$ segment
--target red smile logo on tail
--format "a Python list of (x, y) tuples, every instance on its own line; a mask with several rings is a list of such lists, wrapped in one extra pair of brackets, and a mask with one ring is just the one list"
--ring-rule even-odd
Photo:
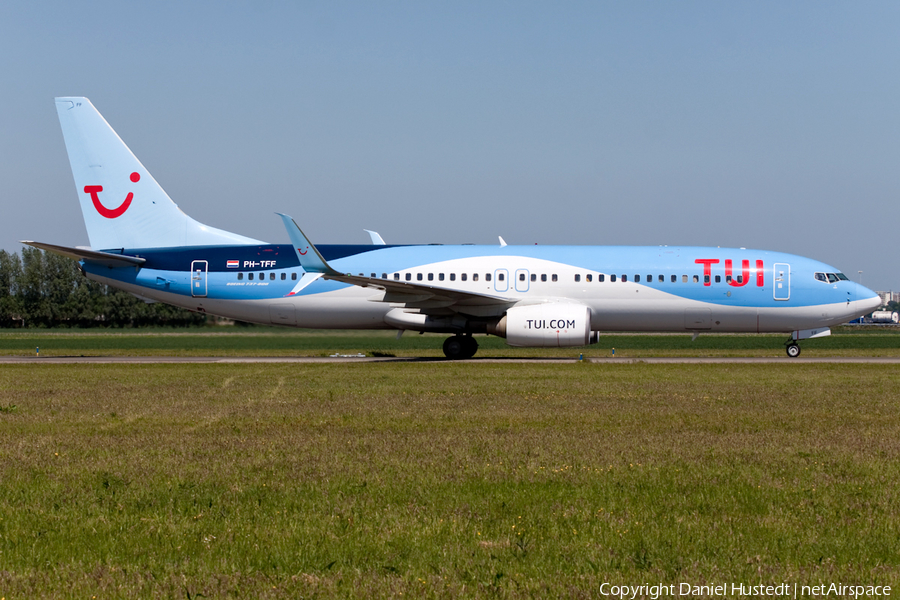
[[(103, 186), (85, 186), (84, 192), (91, 195), (92, 202), (95, 208), (100, 215), (106, 218), (112, 219), (120, 216), (129, 208), (134, 196), (132, 192), (128, 193), (123, 203), (118, 207), (114, 209), (108, 209), (99, 201), (99, 193), (103, 191)], [(140, 173), (134, 172), (130, 174), (130, 179), (133, 183), (137, 183), (140, 179)]]

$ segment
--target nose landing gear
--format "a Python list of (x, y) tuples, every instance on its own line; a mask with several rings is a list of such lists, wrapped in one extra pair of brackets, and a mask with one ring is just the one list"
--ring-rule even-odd
[(443, 352), (448, 359), (455, 360), (472, 358), (477, 351), (478, 347), (477, 341), (470, 335), (456, 335), (445, 340), (443, 347)]
[(830, 328), (826, 327), (812, 329), (796, 330), (792, 332), (791, 336), (785, 343), (787, 355), (792, 358), (797, 358), (800, 354), (800, 348), (797, 342), (801, 340), (830, 336), (831, 332)]

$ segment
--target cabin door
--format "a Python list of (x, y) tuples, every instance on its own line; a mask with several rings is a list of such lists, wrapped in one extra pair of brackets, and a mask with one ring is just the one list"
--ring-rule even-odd
[(494, 287), (495, 291), (500, 292), (505, 292), (509, 290), (508, 271), (505, 269), (497, 269), (494, 273)]
[(191, 291), (193, 297), (207, 297), (207, 281), (208, 261), (204, 260), (196, 260), (191, 262)]
[(790, 299), (790, 268), (789, 264), (783, 263), (775, 263), (773, 267), (773, 291), (775, 300), (785, 301)]
[(528, 292), (530, 284), (529, 277), (529, 271), (526, 269), (517, 269), (515, 275), (515, 290), (518, 292)]

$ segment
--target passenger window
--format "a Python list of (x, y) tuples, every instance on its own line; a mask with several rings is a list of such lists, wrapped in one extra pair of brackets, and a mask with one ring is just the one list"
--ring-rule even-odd
[(605, 275), (603, 274), (598, 274), (598, 282), (604, 282), (605, 280)]
[(253, 280), (254, 278), (254, 274), (252, 273), (248, 273), (248, 280)]
[(671, 274), (670, 281), (673, 283), (677, 282), (677, 276), (673, 274), (672, 276)]
[(546, 274), (542, 274), (541, 276), (541, 280), (542, 282), (546, 282), (547, 280), (547, 276)]
[(462, 273), (461, 276), (461, 281), (467, 281), (467, 275), (466, 273)]
[(291, 275), (291, 279), (293, 280), (297, 280), (297, 274), (298, 273), (294, 272)]
[(429, 273), (427, 277), (428, 281), (433, 281), (434, 279), (434, 275), (433, 273)]
[(637, 274), (634, 279), (635, 282), (640, 282), (640, 276), (641, 275)]
[(651, 275), (647, 275), (647, 279), (645, 280), (649, 283), (652, 283), (653, 281), (653, 276)]
[(688, 281), (688, 277), (687, 275), (683, 275), (682, 277), (682, 281), (683, 283), (687, 283)]
[(704, 284), (709, 284), (710, 282), (710, 276), (708, 275), (704, 275)]
[(519, 280), (524, 282), (525, 280), (526, 282), (526, 277), (525, 273), (520, 273), (519, 276)]
[(412, 274), (407, 272), (405, 275), (405, 280), (407, 281), (411, 281), (412, 277)]
[(664, 275), (659, 275), (658, 278), (658, 282), (664, 283), (665, 279)]
[(439, 281), (443, 281), (444, 279), (444, 273), (439, 273), (438, 277)]
[(592, 282), (592, 274), (587, 274), (586, 277), (586, 282)]
[(695, 283), (699, 283), (699, 277), (698, 275), (694, 275), (693, 278), (693, 282)]
[(237, 278), (239, 280), (243, 280), (243, 273), (238, 273)]
[(731, 283), (732, 279), (733, 278), (729, 275), (726, 275), (725, 279), (726, 283)]
[(737, 283), (741, 284), (742, 282), (743, 284), (743, 277), (742, 275), (738, 275), (736, 279)]
[(558, 277), (557, 274), (552, 274), (551, 278), (552, 282), (556, 282), (558, 281)]
[(501, 272), (502, 273), (498, 273), (498, 281), (505, 281), (505, 274)]
[(260, 281), (265, 280), (265, 273), (259, 273), (259, 279)]
[(275, 274), (274, 272), (270, 272), (270, 276), (269, 278), (270, 280), (274, 280), (276, 279)]
[(376, 278), (376, 273), (371, 273), (370, 275), (372, 279)]
[(281, 280), (286, 280), (286, 273), (282, 272), (280, 276)]
[(487, 282), (491, 281), (491, 275), (490, 273), (486, 273), (485, 276), (485, 281)]
[(450, 277), (450, 281), (455, 281), (456, 277), (455, 273), (451, 273), (449, 279)]
[(473, 273), (473, 279), (472, 277), (473, 282), (477, 282), (479, 280), (479, 276), (477, 273)]
[(386, 273), (382, 273), (381, 278), (383, 279), (387, 279), (387, 275)]
[(533, 272), (530, 276), (530, 281), (532, 282), (536, 282), (537, 277), (535, 273), (534, 275)]
[(393, 279), (399, 281), (400, 278), (400, 274), (398, 273), (393, 273)]
[(580, 282), (580, 274), (575, 274), (574, 277), (574, 281), (576, 282)]
[(715, 277), (715, 281), (716, 283), (720, 283), (721, 281), (721, 277), (720, 275), (716, 275)]
[(622, 283), (623, 282), (627, 282), (627, 275), (623, 274), (621, 278)]
[(612, 282), (616, 282), (616, 276), (615, 274), (611, 274), (610, 277), (610, 281)]

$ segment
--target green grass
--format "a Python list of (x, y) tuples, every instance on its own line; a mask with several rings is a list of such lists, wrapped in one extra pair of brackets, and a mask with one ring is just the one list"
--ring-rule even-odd
[(9, 365), (0, 367), (0, 407), (16, 407), (0, 414), (0, 597), (433, 597), (597, 597), (600, 583), (825, 582), (900, 584), (900, 370), (862, 365), (483, 364), (435, 363), (268, 365)]
[[(70, 330), (0, 330), (0, 355), (34, 355), (37, 347), (43, 356), (150, 355), (187, 356), (325, 356), (335, 353), (364, 353), (371, 356), (379, 355), (436, 357), (443, 356), (441, 346), (447, 335), (407, 333), (398, 341), (394, 332), (368, 331), (331, 331), (299, 330), (263, 327), (241, 328), (208, 327), (203, 329), (165, 330), (74, 331)], [(582, 352), (586, 358), (610, 356), (614, 347), (617, 356), (629, 358), (679, 356), (783, 356), (785, 335), (729, 335), (705, 334), (692, 342), (690, 334), (664, 335), (619, 334), (602, 336), (598, 344), (583, 348), (546, 349), (509, 347), (502, 338), (476, 335), (480, 347), (477, 357), (576, 357)], [(831, 337), (802, 341), (803, 356), (900, 356), (900, 328), (838, 328)]]

